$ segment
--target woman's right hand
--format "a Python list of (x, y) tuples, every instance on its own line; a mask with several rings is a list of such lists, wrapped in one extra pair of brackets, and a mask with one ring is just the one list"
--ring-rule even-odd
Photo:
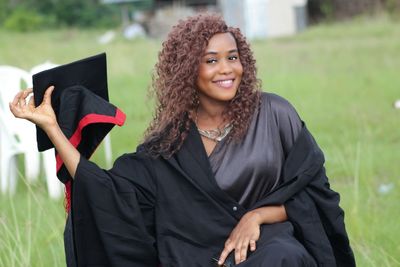
[(51, 95), (54, 89), (54, 86), (50, 86), (50, 87), (46, 89), (42, 103), (39, 106), (35, 107), (34, 99), (33, 94), (27, 104), (27, 99), (29, 95), (33, 92), (32, 88), (19, 92), (15, 97), (13, 101), (9, 103), (10, 110), (15, 117), (29, 120), (40, 127), (46, 131), (55, 126), (57, 126), (57, 123), (55, 114), (51, 104)]
[(35, 107), (33, 96), (32, 96), (27, 104), (26, 98), (32, 93), (32, 89), (28, 89), (17, 94), (14, 99), (9, 105), (11, 111), (15, 117), (29, 120), (43, 129), (50, 139), (57, 151), (71, 176), (71, 177), (75, 177), (75, 173), (80, 159), (80, 154), (76, 148), (70, 143), (58, 125), (54, 111), (51, 104), (51, 95), (54, 89), (54, 86), (50, 86), (46, 91), (42, 102), (39, 106)]

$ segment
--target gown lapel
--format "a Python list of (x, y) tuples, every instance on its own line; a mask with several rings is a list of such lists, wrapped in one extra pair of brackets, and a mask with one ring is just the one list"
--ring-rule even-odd
[(212, 192), (211, 187), (215, 187), (211, 180), (214, 179), (204, 147), (204, 146), (198, 133), (197, 134), (196, 126), (192, 123), (190, 130), (187, 137), (182, 145), (181, 149), (172, 157), (166, 160), (182, 173), (187, 178), (207, 192)]
[(188, 135), (179, 151), (173, 156), (167, 160), (174, 168), (178, 170), (181, 174), (198, 188), (216, 200), (224, 206), (228, 207), (230, 211), (232, 206), (238, 207), (234, 217), (240, 216), (245, 213), (246, 209), (219, 187), (212, 172), (208, 157), (200, 136), (194, 123), (192, 122)]

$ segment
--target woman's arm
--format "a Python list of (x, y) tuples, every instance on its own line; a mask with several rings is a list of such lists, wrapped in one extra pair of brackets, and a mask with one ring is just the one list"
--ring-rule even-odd
[(247, 252), (250, 245), (250, 251), (255, 251), (257, 242), (260, 236), (260, 226), (263, 224), (269, 224), (287, 221), (287, 215), (284, 205), (279, 206), (266, 206), (250, 211), (243, 216), (237, 225), (233, 230), (225, 243), (225, 247), (220, 256), (218, 264), (222, 265), (225, 261), (228, 255), (234, 250), (235, 252), (235, 261), (237, 265), (247, 259)]
[(286, 211), (284, 205), (279, 205), (281, 206), (268, 206), (259, 208), (251, 211), (245, 215), (250, 214), (257, 218), (259, 219), (257, 220), (260, 225), (263, 224), (271, 224), (285, 221), (287, 220), (287, 216)]
[[(64, 163), (71, 177), (74, 177), (80, 158), (80, 154), (76, 148), (72, 145), (63, 133), (58, 125), (54, 111), (51, 104), (51, 95), (54, 89), (54, 86), (50, 86), (46, 91), (42, 102), (39, 106), (35, 107), (34, 99), (32, 94), (33, 90), (31, 88), (20, 92), (16, 95), (13, 101), (9, 104), (10, 110), (15, 117), (28, 120), (42, 128), (47, 134)], [(26, 100), (31, 95), (28, 104)]]

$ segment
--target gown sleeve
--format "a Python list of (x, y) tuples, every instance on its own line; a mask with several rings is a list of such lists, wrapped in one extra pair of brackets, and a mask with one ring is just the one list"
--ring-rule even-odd
[[(283, 184), (264, 204), (280, 204), (284, 203), (288, 217), (295, 229), (296, 234), (303, 244), (321, 266), (355, 266), (354, 257), (344, 225), (344, 213), (339, 204), (340, 198), (339, 194), (331, 189), (325, 172), (323, 152), (319, 149), (317, 144), (312, 136), (305, 127), (295, 109), (288, 101), (276, 95), (272, 95), (271, 105), (278, 126), (280, 138), (286, 159), (282, 176), (298, 177)], [(297, 170), (297, 175), (291, 171), (289, 170)]]
[(154, 207), (156, 191), (153, 174), (149, 160), (136, 154), (125, 154), (118, 159), (110, 171), (103, 170), (93, 163), (81, 157), (74, 180), (72, 205), (75, 243), (78, 266), (104, 263), (104, 266), (158, 266), (154, 225)]
[(285, 156), (288, 155), (291, 148), (295, 142), (302, 128), (302, 123), (300, 118), (297, 112), (293, 106), (285, 99), (275, 94), (271, 94), (271, 108), (277, 124), (279, 130), (279, 134)]
[[(346, 230), (344, 220), (344, 212), (339, 205), (340, 199), (340, 195), (331, 189), (328, 179), (325, 172), (325, 168), (321, 168), (316, 175), (317, 178), (312, 179), (305, 189), (292, 197), (290, 201), (286, 204), (288, 215), (294, 222), (298, 233), (302, 235), (305, 245), (319, 262), (323, 262), (328, 266), (355, 266), (355, 262), (353, 253)], [(312, 236), (317, 232), (324, 232), (326, 235), (319, 235), (317, 239)], [(327, 264), (330, 255), (334, 255), (335, 260)], [(317, 231), (318, 226), (321, 230)]]

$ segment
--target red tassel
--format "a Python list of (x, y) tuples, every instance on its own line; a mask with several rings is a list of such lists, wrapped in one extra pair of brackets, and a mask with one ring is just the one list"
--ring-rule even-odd
[(70, 180), (66, 182), (65, 187), (65, 195), (64, 206), (67, 213), (69, 213), (69, 212), (71, 208), (71, 180)]

